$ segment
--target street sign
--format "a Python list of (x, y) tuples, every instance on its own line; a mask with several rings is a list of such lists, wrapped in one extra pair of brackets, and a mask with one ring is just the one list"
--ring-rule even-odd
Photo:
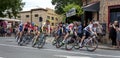
[(43, 18), (41, 17), (39, 17), (39, 22), (42, 22), (43, 20)]
[(66, 13), (66, 17), (70, 17), (74, 15), (76, 15), (76, 10), (77, 9), (73, 8), (71, 9)]

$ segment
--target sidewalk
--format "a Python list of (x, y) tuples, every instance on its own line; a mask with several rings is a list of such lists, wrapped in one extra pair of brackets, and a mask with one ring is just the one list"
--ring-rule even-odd
[(99, 44), (98, 47), (98, 49), (110, 50), (120, 50), (120, 48), (113, 48), (112, 46), (103, 44)]

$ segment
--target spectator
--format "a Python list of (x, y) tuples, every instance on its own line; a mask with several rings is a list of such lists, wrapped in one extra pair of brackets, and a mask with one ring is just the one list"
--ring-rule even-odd
[(120, 22), (119, 25), (116, 30), (117, 30), (117, 48), (120, 48)]
[(115, 48), (117, 44), (116, 41), (117, 31), (116, 33), (116, 28), (118, 25), (118, 21), (114, 21), (114, 22), (111, 27), (109, 36), (112, 41), (112, 45), (114, 49)]

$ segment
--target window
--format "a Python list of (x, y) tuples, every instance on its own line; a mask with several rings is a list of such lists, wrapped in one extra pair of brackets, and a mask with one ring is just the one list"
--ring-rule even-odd
[(58, 21), (58, 18), (56, 18), (56, 21)]
[(18, 16), (18, 18), (21, 18), (21, 16)]
[(35, 14), (35, 17), (38, 17), (38, 14)]
[(47, 19), (50, 19), (50, 16), (47, 16)]
[(52, 23), (52, 26), (54, 26), (54, 23)]
[(29, 18), (29, 15), (26, 15), (26, 18)]
[(52, 20), (54, 20), (54, 17), (52, 17)]

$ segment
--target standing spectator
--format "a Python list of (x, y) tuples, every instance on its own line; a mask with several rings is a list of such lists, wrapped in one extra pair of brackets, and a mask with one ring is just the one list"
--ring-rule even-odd
[(120, 22), (119, 25), (116, 30), (117, 30), (117, 48), (120, 48)]
[(112, 41), (112, 45), (114, 49), (115, 48), (117, 44), (116, 41), (117, 31), (116, 33), (116, 28), (118, 25), (118, 21), (114, 21), (114, 22), (111, 27), (109, 37), (110, 37)]

